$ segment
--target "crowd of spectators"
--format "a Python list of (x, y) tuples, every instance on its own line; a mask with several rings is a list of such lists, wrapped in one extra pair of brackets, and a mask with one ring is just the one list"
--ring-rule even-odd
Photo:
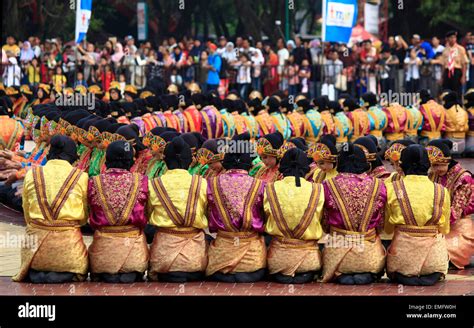
[[(312, 98), (321, 95), (327, 95), (334, 100), (341, 91), (357, 96), (367, 92), (413, 92), (426, 87), (436, 96), (442, 89), (443, 71), (447, 64), (443, 57), (445, 39), (435, 36), (430, 39), (423, 39), (416, 34), (407, 42), (400, 36), (390, 36), (386, 42), (366, 40), (351, 44), (323, 43), (319, 39), (303, 40), (299, 37), (286, 41), (282, 37), (274, 44), (263, 41), (252, 42), (250, 38), (238, 36), (232, 41), (222, 36), (215, 41), (204, 42), (197, 38), (185, 37), (180, 40), (170, 36), (157, 46), (149, 41), (139, 43), (130, 35), (121, 40), (115, 37), (110, 38), (103, 44), (85, 41), (77, 45), (72, 42), (65, 43), (59, 38), (41, 40), (37, 37), (31, 37), (24, 41), (18, 41), (10, 35), (2, 49), (2, 81), (6, 86), (27, 84), (34, 87), (41, 83), (48, 83), (57, 89), (98, 84), (106, 91), (112, 81), (118, 81), (124, 89), (127, 83), (142, 89), (157, 79), (162, 79), (167, 83), (183, 87), (193, 82), (198, 83), (203, 91), (215, 89), (223, 96), (230, 90), (236, 89), (244, 99), (253, 90), (258, 90), (267, 96), (279, 89), (294, 95), (302, 93)], [(460, 43), (465, 48), (467, 67), (463, 83), (464, 89), (474, 87), (474, 35), (467, 33)]]

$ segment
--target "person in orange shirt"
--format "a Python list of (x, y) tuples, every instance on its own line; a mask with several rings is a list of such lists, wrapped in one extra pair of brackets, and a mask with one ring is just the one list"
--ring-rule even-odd
[(0, 127), (1, 125), (0, 134), (0, 150), (6, 150), (10, 151), (15, 152), (19, 150), (21, 141), (24, 135), (24, 130), (20, 122), (12, 118), (13, 113), (11, 109), (5, 106), (5, 102), (0, 102)]

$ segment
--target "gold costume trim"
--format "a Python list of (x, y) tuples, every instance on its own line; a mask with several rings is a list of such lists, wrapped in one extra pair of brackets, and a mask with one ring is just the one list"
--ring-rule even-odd
[(69, 195), (74, 188), (83, 172), (77, 169), (72, 169), (72, 170), (64, 182), (59, 191), (55, 197), (51, 205), (49, 203), (47, 199), (46, 190), (46, 186), (44, 178), (43, 167), (38, 167), (33, 169), (33, 176), (38, 202), (38, 203), (42, 213), (46, 220), (52, 221), (57, 219), (60, 211), (67, 199)]
[(221, 193), (219, 191), (218, 178), (214, 177), (211, 182), (211, 186), (212, 192), (215, 197), (217, 208), (219, 213), (223, 220), (224, 225), (226, 229), (231, 231), (238, 232), (238, 229), (233, 225), (230, 217), (223, 204), (223, 201), (221, 197)]
[(196, 213), (196, 208), (199, 197), (196, 195), (201, 185), (202, 177), (194, 175), (192, 178), (190, 187), (188, 192), (188, 196), (186, 208), (185, 213), (185, 217), (181, 216), (174, 204), (172, 202), (162, 182), (161, 178), (157, 178), (152, 181), (152, 185), (154, 189), (156, 194), (170, 218), (176, 226), (192, 225), (195, 219)]
[(131, 193), (128, 198), (128, 202), (126, 203), (124, 208), (121, 210), (119, 218), (114, 218), (114, 215), (107, 200), (104, 192), (103, 183), (100, 175), (93, 178), (99, 194), (99, 198), (101, 202), (101, 206), (104, 210), (107, 219), (111, 225), (121, 225), (125, 223), (129, 217), (135, 205), (138, 196), (138, 192), (140, 187), (140, 176), (137, 174), (133, 174), (133, 181), (130, 189)]
[(286, 221), (283, 217), (283, 213), (280, 206), (273, 183), (270, 183), (267, 188), (267, 195), (269, 200), (271, 211), (275, 219), (275, 221), (279, 229), (286, 238), (295, 239), (301, 238), (311, 222), (315, 212), (318, 204), (321, 191), (321, 184), (312, 184), (312, 190), (309, 201), (308, 205), (302, 217), (299, 222), (294, 229), (290, 229)]

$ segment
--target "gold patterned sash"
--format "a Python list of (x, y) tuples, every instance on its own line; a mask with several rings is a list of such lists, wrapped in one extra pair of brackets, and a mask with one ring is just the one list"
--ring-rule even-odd
[(261, 134), (265, 135), (269, 133), (269, 129), (267, 123), (268, 122), (266, 118), (261, 115), (258, 115), (255, 117), (258, 124), (262, 130), (263, 133)]
[[(107, 201), (107, 197), (104, 183), (101, 175), (95, 176), (93, 179), (94, 183), (97, 188), (101, 207), (104, 211), (106, 218), (112, 226), (118, 225), (117, 226), (123, 225), (128, 219), (136, 203), (138, 197), (140, 186), (140, 174), (132, 174), (132, 183), (128, 192), (127, 201), (123, 204), (114, 206), (120, 206), (121, 208), (117, 209), (113, 209), (109, 202)], [(119, 214), (116, 218), (114, 212)]]
[(438, 126), (436, 126), (433, 116), (432, 111), (432, 106), (426, 106), (427, 104), (424, 105), (424, 106), (430, 126), (432, 130), (432, 132), (440, 132), (442, 126), (443, 126), (445, 119), (445, 111), (443, 110), (441, 111), (440, 116), (440, 121)]
[[(11, 150), (13, 150), (14, 143), (15, 143), (17, 139), (17, 135), (19, 130), (20, 124), (19, 122), (15, 122), (15, 127), (13, 132), (10, 137), (6, 146), (6, 149)], [(2, 141), (3, 143), (3, 140)]]
[(458, 181), (465, 172), (469, 172), (468, 171), (464, 169), (460, 169), (454, 176), (455, 177), (451, 178), (447, 184), (446, 188), (450, 191), (451, 196), (454, 196), (452, 195), (454, 191), (453, 189), (457, 183)]
[(310, 224), (316, 210), (320, 195), (321, 191), (321, 184), (313, 184), (311, 193), (308, 205), (300, 221), (294, 228), (295, 229), (290, 229), (287, 222), (284, 218), (275, 190), (274, 183), (269, 183), (266, 188), (267, 197), (268, 197), (272, 214), (279, 229), (281, 231), (285, 238), (296, 239), (300, 239)]
[(318, 183), (322, 183), (324, 180), (326, 176), (326, 172), (325, 172), (321, 170), (320, 170), (316, 176), (315, 178), (314, 176), (313, 182)]
[[(397, 181), (393, 182), (394, 190), (397, 196), (397, 198), (405, 223), (405, 227), (399, 227), (399, 229), (416, 234), (419, 232), (423, 234), (426, 233), (432, 234), (438, 232), (436, 227), (442, 215), (442, 207), (444, 203), (445, 191), (444, 187), (436, 183), (434, 185), (434, 192), (433, 211), (432, 216), (428, 222), (426, 222), (425, 226), (419, 226), (414, 215), (403, 181), (402, 179)], [(434, 228), (437, 231), (433, 231)]]
[(367, 232), (367, 228), (371, 218), (374, 210), (375, 200), (380, 191), (380, 180), (375, 178), (373, 180), (371, 196), (369, 200), (364, 208), (359, 226), (357, 228), (355, 218), (353, 213), (350, 213), (346, 198), (342, 196), (342, 193), (340, 187), (334, 178), (327, 180), (329, 189), (336, 202), (338, 208), (343, 217), (346, 229), (344, 230), (363, 232)]
[(162, 182), (161, 178), (157, 178), (152, 181), (152, 185), (155, 191), (155, 192), (170, 218), (176, 226), (192, 226), (195, 220), (196, 214), (196, 210), (199, 197), (199, 191), (201, 187), (202, 177), (195, 175), (192, 176), (191, 184), (189, 189), (185, 213), (184, 218), (180, 213), (172, 202)]
[(64, 205), (67, 199), (71, 192), (74, 188), (82, 174), (80, 170), (73, 168), (61, 187), (59, 191), (51, 204), (51, 206), (47, 199), (46, 190), (46, 186), (44, 176), (43, 167), (37, 167), (33, 169), (33, 176), (36, 192), (38, 203), (41, 211), (43, 215), (46, 220), (51, 221), (57, 220), (60, 211)]
[(331, 234), (338, 234), (343, 235), (350, 238), (351, 237), (363, 236), (365, 240), (370, 241), (374, 241), (377, 235), (375, 228), (369, 229), (368, 231), (364, 232), (353, 231), (342, 229), (332, 226), (330, 229)]
[(224, 200), (225, 196), (218, 181), (218, 177), (213, 177), (210, 182), (210, 186), (213, 194), (215, 198), (218, 212), (221, 217), (222, 217), (225, 228), (229, 231), (235, 232), (244, 231), (251, 231), (252, 212), (252, 208), (254, 204), (259, 190), (261, 189), (262, 181), (258, 179), (254, 179), (244, 200), (242, 225), (240, 229), (236, 227), (232, 222), (232, 219), (228, 211), (224, 205)]
[(387, 108), (392, 118), (393, 123), (394, 127), (394, 133), (396, 133), (400, 132), (400, 125), (398, 119), (398, 114), (393, 107), (389, 107)]

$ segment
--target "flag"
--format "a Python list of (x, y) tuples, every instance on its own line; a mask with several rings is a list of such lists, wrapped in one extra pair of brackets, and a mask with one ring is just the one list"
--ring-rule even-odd
[(76, 43), (80, 43), (86, 35), (90, 22), (92, 7), (92, 0), (76, 0), (77, 4), (76, 11), (76, 20), (75, 35), (75, 39)]
[(338, 42), (347, 43), (350, 38), (353, 26), (356, 24), (357, 18), (357, 0), (323, 0), (323, 12), (322, 39), (326, 42)]

